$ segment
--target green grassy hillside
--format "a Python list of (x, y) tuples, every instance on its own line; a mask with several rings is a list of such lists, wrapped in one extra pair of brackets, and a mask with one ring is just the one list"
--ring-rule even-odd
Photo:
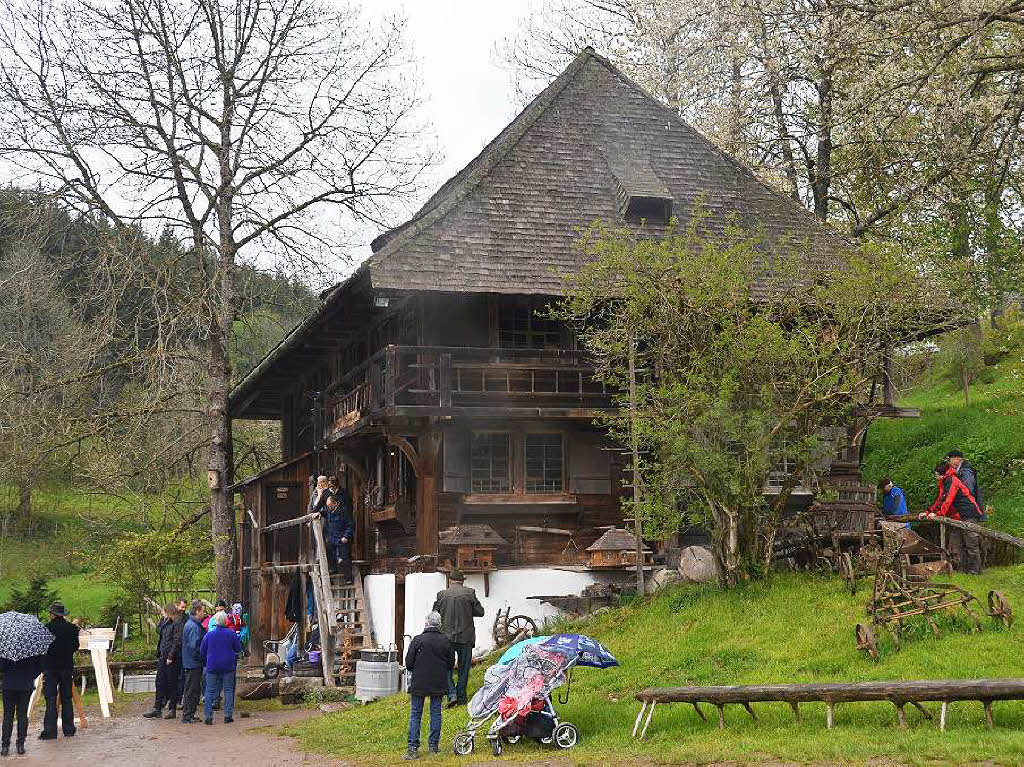
[[(824, 729), (824, 705), (806, 705), (802, 723), (796, 724), (787, 705), (767, 704), (755, 706), (761, 722), (754, 723), (740, 707), (726, 707), (727, 729), (717, 730), (713, 708), (707, 711), (712, 724), (703, 723), (689, 706), (659, 707), (645, 742), (634, 741), (630, 735), (639, 706), (632, 697), (643, 686), (1024, 676), (1024, 656), (1014, 651), (1024, 636), (1024, 627), (995, 628), (986, 617), (981, 633), (969, 633), (963, 619), (943, 619), (943, 636), (938, 640), (918, 627), (897, 653), (885, 639), (880, 663), (874, 664), (856, 651), (852, 628), (864, 618), (867, 583), (853, 598), (840, 580), (790, 574), (731, 591), (689, 585), (663, 592), (650, 604), (606, 612), (585, 623), (563, 625), (560, 629), (581, 631), (602, 640), (620, 659), (622, 668), (606, 670), (582, 669), (576, 671), (569, 704), (559, 707), (560, 714), (580, 727), (581, 743), (569, 755), (579, 764), (737, 761), (859, 761), (871, 759), (912, 763), (987, 759), (1006, 764), (1024, 761), (1024, 702), (995, 703), (995, 730), (986, 731), (980, 703), (952, 704), (949, 730), (943, 735), (916, 711), (908, 712), (910, 729), (900, 731), (892, 705), (857, 703), (839, 707), (834, 731)], [(376, 764), (391, 764), (404, 748), (408, 698), (401, 696), (308, 721), (285, 730), (308, 750)], [(989, 588), (1003, 589), (1012, 603), (1024, 609), (1024, 567), (993, 568), (980, 578), (958, 577), (953, 579), (984, 599)], [(452, 737), (466, 722), (465, 708), (445, 713), (443, 743), (447, 760), (459, 763), (451, 754)], [(507, 748), (503, 760), (534, 760), (553, 757), (552, 750), (528, 742)], [(471, 692), (480, 685), (483, 669), (474, 669)], [(489, 758), (486, 740), (479, 739), (480, 757)]]
[(979, 471), (985, 503), (995, 509), (987, 524), (1019, 535), (1024, 533), (1024, 320), (1018, 319), (999, 331), (987, 330), (983, 354), (989, 362), (970, 391), (970, 406), (965, 405), (963, 394), (948, 375), (943, 375), (941, 357), (936, 366), (938, 370), (898, 398), (899, 404), (920, 408), (920, 419), (877, 420), (869, 427), (865, 453), (864, 478), (875, 482), (887, 475), (906, 490), (911, 511), (921, 510), (930, 503), (934, 495), (933, 468), (949, 449), (959, 448)]

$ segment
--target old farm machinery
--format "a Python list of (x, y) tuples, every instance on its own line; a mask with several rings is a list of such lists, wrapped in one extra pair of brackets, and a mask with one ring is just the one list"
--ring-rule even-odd
[[(883, 528), (884, 548), (875, 573), (873, 592), (866, 609), (870, 620), (854, 627), (857, 649), (863, 651), (876, 661), (879, 657), (878, 630), (885, 629), (890, 635), (896, 650), (900, 649), (904, 632), (912, 619), (922, 618), (934, 636), (942, 636), (936, 619), (936, 615), (955, 613), (962, 609), (967, 615), (976, 630), (981, 630), (981, 603), (972, 593), (954, 584), (930, 582), (928, 575), (910, 571), (903, 547), (906, 537), (899, 527), (886, 524)], [(986, 614), (1006, 626), (1012, 625), (1013, 615), (1009, 603), (1001, 592), (991, 591), (988, 596)]]

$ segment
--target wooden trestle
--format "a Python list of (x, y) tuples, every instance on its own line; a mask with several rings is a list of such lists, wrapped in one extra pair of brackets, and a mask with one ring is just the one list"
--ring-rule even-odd
[(683, 703), (692, 705), (704, 722), (708, 720), (698, 704), (707, 703), (717, 707), (719, 728), (725, 727), (724, 706), (728, 704), (740, 704), (756, 722), (757, 717), (751, 704), (757, 702), (782, 702), (789, 703), (799, 721), (799, 703), (820, 702), (826, 703), (826, 727), (833, 728), (835, 707), (840, 703), (880, 701), (891, 702), (896, 708), (900, 727), (906, 727), (905, 705), (913, 705), (930, 719), (932, 715), (921, 706), (924, 701), (941, 703), (940, 729), (945, 731), (949, 704), (955, 701), (975, 701), (983, 703), (987, 728), (993, 727), (992, 702), (998, 700), (1024, 700), (1024, 678), (984, 679), (788, 684), (752, 686), (700, 686), (665, 688), (646, 688), (634, 696), (642, 705), (633, 730), (633, 736), (644, 738), (658, 704)]

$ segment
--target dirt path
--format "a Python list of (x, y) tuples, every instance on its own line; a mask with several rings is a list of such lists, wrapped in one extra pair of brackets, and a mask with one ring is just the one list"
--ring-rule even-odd
[(301, 709), (281, 711), (253, 711), (248, 718), (240, 718), (237, 713), (234, 723), (225, 726), (222, 716), (214, 717), (215, 725), (184, 725), (177, 721), (144, 719), (140, 715), (149, 707), (141, 702), (134, 702), (110, 719), (104, 720), (98, 715), (90, 716), (88, 729), (79, 728), (76, 737), (51, 741), (38, 741), (39, 723), (32, 721), (26, 746), (28, 753), (23, 757), (9, 757), (4, 763), (13, 767), (24, 765), (90, 765), (94, 767), (115, 767), (121, 765), (136, 767), (152, 767), (170, 765), (205, 765), (219, 763), (253, 767), (268, 765), (328, 765), (339, 767), (347, 763), (297, 751), (294, 739), (249, 731), (256, 728), (288, 724), (315, 715), (316, 711)]

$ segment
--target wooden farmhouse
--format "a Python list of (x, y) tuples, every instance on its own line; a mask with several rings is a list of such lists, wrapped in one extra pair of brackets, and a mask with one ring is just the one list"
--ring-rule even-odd
[(578, 230), (596, 220), (640, 226), (656, 237), (673, 214), (684, 218), (699, 199), (713, 227), (734, 214), (742, 224), (762, 226), (767, 239), (803, 242), (809, 273), (841, 257), (845, 242), (794, 201), (767, 186), (588, 48), (460, 172), (445, 183), (409, 221), (376, 237), (372, 256), (346, 280), (324, 293), (318, 310), (290, 332), (233, 390), (230, 401), (234, 419), (275, 419), (280, 423), (284, 463), (234, 486), (241, 497), (241, 589), (252, 615), (254, 648), (264, 639), (283, 635), (288, 565), (300, 562), (311, 541), (267, 526), (305, 515), (312, 473), (337, 474), (354, 496), (356, 530), (353, 554), (365, 581), (388, 575), (386, 594), (364, 596), (374, 607), (374, 642), (396, 641), (421, 629), (420, 599), (409, 591), (416, 575), (438, 579), (445, 563), (472, 552), (442, 545), (442, 536), (457, 542), (461, 525), (469, 541), (486, 526), (496, 541), (472, 561), (491, 571), (487, 610), (477, 635), (488, 635), (495, 611), (506, 604), (525, 611), (530, 594), (577, 593), (601, 579), (628, 576), (628, 567), (592, 569), (592, 545), (610, 528), (622, 528), (622, 461), (593, 422), (611, 407), (610, 395), (592, 378), (590, 365), (569, 328), (538, 313), (562, 292), (563, 278), (581, 267)]

